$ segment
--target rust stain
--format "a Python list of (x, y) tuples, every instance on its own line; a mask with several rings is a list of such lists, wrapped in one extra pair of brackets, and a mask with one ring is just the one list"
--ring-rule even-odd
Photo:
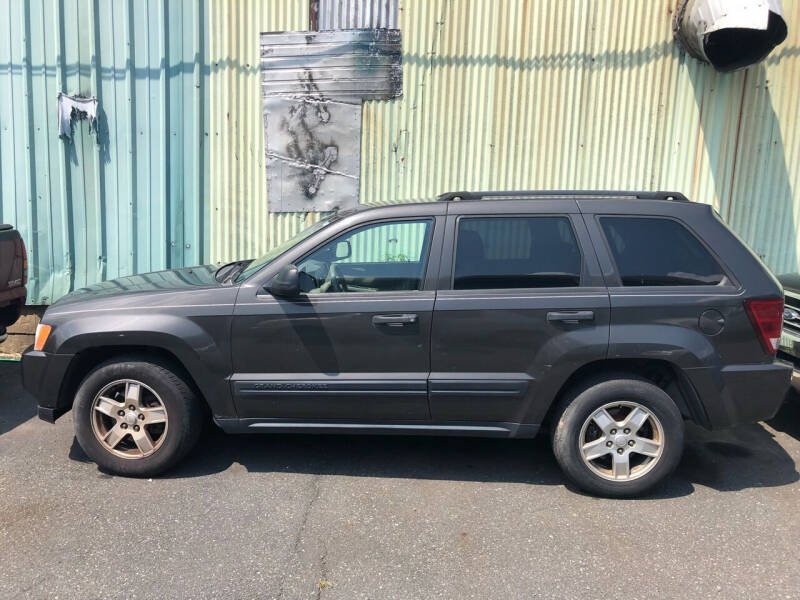
[(305, 91), (305, 99), (289, 108), (289, 116), (282, 118), (282, 126), (291, 139), (286, 148), (287, 155), (295, 161), (306, 165), (296, 177), (306, 198), (311, 199), (316, 195), (323, 180), (338, 160), (339, 148), (334, 140), (323, 141), (316, 134), (317, 126), (327, 124), (331, 117), (324, 97), (315, 83), (310, 69), (301, 74), (300, 78)]
[(691, 183), (691, 197), (696, 198), (698, 194), (697, 189), (701, 171), (701, 165), (704, 155), (703, 151), (704, 145), (703, 117), (704, 113), (705, 95), (704, 92), (701, 97), (701, 101), (698, 113), (698, 121), (695, 152), (694, 154), (695, 158), (693, 168)]
[(741, 136), (746, 93), (748, 76), (749, 72), (745, 69), (742, 81), (742, 87), (738, 118), (734, 144), (732, 171), (728, 205), (727, 210), (726, 219), (730, 221), (733, 202), (734, 190), (734, 186), (736, 179), (736, 170), (739, 160), (739, 148)]

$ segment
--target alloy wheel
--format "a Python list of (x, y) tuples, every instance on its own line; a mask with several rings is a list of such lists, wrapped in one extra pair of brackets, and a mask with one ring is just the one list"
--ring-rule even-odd
[(139, 381), (131, 379), (122, 379), (108, 384), (97, 393), (91, 405), (91, 421), (93, 433), (106, 450), (119, 457), (129, 459), (137, 459), (146, 457), (154, 453), (165, 440), (168, 424), (167, 410), (159, 395), (150, 387)]
[(659, 461), (663, 453), (665, 440), (662, 426), (655, 414), (643, 405), (630, 401), (621, 401), (604, 405), (594, 411), (585, 421), (580, 431), (579, 444), (580, 455), (591, 471), (605, 479), (616, 481), (627, 481), (639, 478), (652, 470)]

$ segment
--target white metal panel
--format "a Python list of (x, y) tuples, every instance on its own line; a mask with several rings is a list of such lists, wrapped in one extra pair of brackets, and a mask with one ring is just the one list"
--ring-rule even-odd
[(370, 28), (389, 28), (396, 29), (398, 25), (398, 16), (399, 0), (319, 0), (319, 30)]

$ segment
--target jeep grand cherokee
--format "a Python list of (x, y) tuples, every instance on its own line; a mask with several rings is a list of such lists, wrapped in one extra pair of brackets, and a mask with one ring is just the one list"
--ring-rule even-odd
[(677, 465), (682, 451), (685, 419), (713, 429), (771, 418), (788, 388), (791, 368), (776, 360), (784, 298), (778, 281), (707, 205), (691, 203), (678, 193), (596, 192), (463, 192), (443, 194), (438, 202), (363, 208), (327, 217), (257, 260), (132, 276), (78, 290), (47, 309), (33, 350), (23, 356), (24, 384), (39, 400), (39, 417), (51, 421), (72, 408), (77, 438), (87, 455), (105, 469), (122, 475), (152, 476), (176, 464), (196, 442), (207, 404), (217, 425), (228, 432), (299, 432), (461, 435), (530, 438), (546, 427), (559, 465), (573, 482), (592, 493), (619, 497), (639, 494), (664, 478)]

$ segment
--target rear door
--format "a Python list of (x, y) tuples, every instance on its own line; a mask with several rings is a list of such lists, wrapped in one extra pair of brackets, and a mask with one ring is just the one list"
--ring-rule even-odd
[(456, 202), (449, 206), (432, 332), (429, 390), (432, 420), (527, 424), (533, 432), (542, 419), (557, 389), (576, 368), (606, 356), (609, 332), (609, 299), (589, 237), (574, 199), (543, 199), (528, 201)]
[[(720, 365), (772, 361), (762, 348), (744, 307), (745, 291), (736, 275), (724, 261), (733, 260), (744, 250), (713, 216), (710, 207), (691, 203), (661, 201), (635, 202), (632, 207), (621, 206), (619, 202), (587, 201), (581, 203), (585, 221), (595, 244), (610, 293), (612, 327), (608, 358), (652, 358), (676, 364), (692, 377), (708, 382)], [(707, 241), (716, 239), (720, 250), (719, 255)], [(705, 415), (693, 414), (695, 421), (705, 422)], [(744, 267), (750, 262), (738, 261)], [(729, 254), (721, 254), (727, 247)]]

